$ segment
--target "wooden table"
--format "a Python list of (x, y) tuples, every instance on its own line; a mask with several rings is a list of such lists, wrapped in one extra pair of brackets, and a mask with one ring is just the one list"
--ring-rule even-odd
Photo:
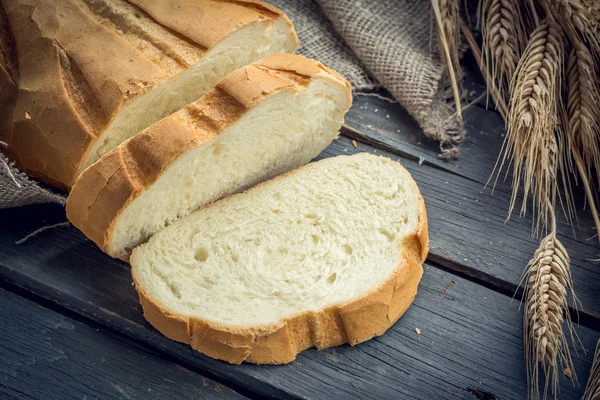
[[(531, 215), (521, 218), (516, 215), (506, 224), (511, 182), (499, 182), (493, 194), (485, 185), (491, 173), (503, 139), (503, 124), (498, 114), (477, 104), (467, 110), (465, 117), (469, 138), (456, 161), (440, 159), (438, 145), (424, 138), (417, 126), (400, 106), (374, 97), (358, 96), (347, 118), (348, 126), (320, 157), (368, 152), (400, 160), (419, 184), (428, 209), (431, 249), (417, 297), (409, 311), (384, 335), (354, 347), (344, 346), (318, 351), (311, 349), (300, 354), (295, 362), (284, 366), (231, 365), (205, 357), (184, 345), (167, 340), (144, 320), (127, 264), (108, 257), (72, 226), (48, 230), (21, 244), (14, 243), (40, 226), (65, 221), (64, 210), (60, 206), (44, 205), (0, 211), (0, 398), (74, 399), (153, 398), (212, 398), (415, 399), (522, 399), (526, 398), (519, 291), (513, 300), (523, 269), (538, 245), (531, 237)], [(573, 352), (579, 386), (566, 376), (561, 379), (560, 399), (580, 399), (586, 381), (600, 328), (600, 265), (587, 260), (598, 258), (598, 242), (588, 213), (581, 210), (576, 239), (562, 215), (559, 224), (561, 238), (571, 254), (575, 288), (583, 306), (577, 331), (587, 352)]]

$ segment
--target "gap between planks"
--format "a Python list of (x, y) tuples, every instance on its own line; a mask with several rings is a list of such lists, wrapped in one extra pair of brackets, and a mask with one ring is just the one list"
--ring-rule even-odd
[[(261, 394), (253, 392), (246, 387), (238, 385), (231, 381), (226, 380), (216, 375), (211, 374), (209, 370), (200, 369), (192, 363), (188, 363), (183, 360), (177, 358), (159, 347), (151, 346), (142, 341), (136, 340), (130, 336), (114, 328), (109, 324), (103, 324), (82, 314), (63, 306), (56, 302), (41, 296), (25, 288), (18, 284), (9, 282), (4, 278), (0, 276), (0, 289), (20, 297), (38, 305), (52, 311), (97, 330), (101, 329), (104, 333), (131, 343), (133, 345), (139, 346), (142, 350), (154, 353), (160, 358), (199, 375), (210, 379), (250, 399), (261, 399), (265, 398)], [(282, 399), (291, 398), (289, 393), (281, 392)]]
[[(420, 162), (420, 158), (406, 151), (403, 151), (395, 147), (380, 141), (376, 140), (365, 133), (347, 124), (344, 123), (340, 131), (340, 135), (350, 138), (379, 150), (382, 150), (409, 160), (418, 161)], [(469, 181), (478, 183), (478, 181), (470, 177), (440, 166), (425, 159), (423, 159), (422, 164), (423, 164), (440, 171), (449, 172), (449, 171), (462, 178)]]

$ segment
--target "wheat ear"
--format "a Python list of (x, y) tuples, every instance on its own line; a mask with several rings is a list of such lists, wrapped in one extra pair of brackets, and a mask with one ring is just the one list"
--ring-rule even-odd
[(499, 92), (502, 93), (502, 89), (511, 81), (517, 66), (525, 40), (525, 34), (518, 3), (514, 0), (483, 0), (481, 17), (484, 46), (483, 47), (486, 64), (490, 66), (494, 80), (497, 83)]
[(600, 219), (596, 206), (597, 199), (594, 194), (591, 179), (593, 169), (600, 173), (600, 94), (595, 77), (595, 64), (591, 53), (583, 43), (576, 39), (570, 52), (567, 67), (567, 83), (568, 87), (567, 102), (568, 123), (567, 130), (567, 146), (575, 162), (575, 167), (583, 182), (586, 194), (595, 223), (597, 232), (600, 232)]
[(524, 196), (521, 211), (522, 215), (526, 211), (528, 198), (532, 197), (537, 218), (536, 229), (546, 225), (550, 205), (547, 199), (547, 193), (555, 193), (558, 164), (558, 143), (555, 134), (558, 124), (559, 89), (561, 80), (563, 53), (563, 35), (560, 27), (554, 21), (544, 20), (533, 32), (519, 63), (511, 84), (507, 133), (501, 155), (499, 174), (506, 160), (512, 158), (513, 176), (513, 189), (509, 212), (509, 217), (514, 208), (519, 187), (523, 183)]
[(598, 36), (600, 33), (599, 29), (600, 21), (598, 18), (598, 8), (594, 9), (592, 5), (587, 5), (584, 0), (553, 0), (550, 5), (554, 8), (556, 17), (561, 23), (567, 33), (573, 40), (578, 39), (583, 39), (589, 43), (598, 54), (600, 51), (600, 40)]
[[(528, 385), (528, 399), (534, 399), (547, 398), (549, 388), (557, 399), (558, 392), (559, 367), (568, 368), (575, 373), (566, 337), (562, 327), (565, 322), (573, 339), (575, 335), (567, 301), (567, 293), (571, 292), (574, 297), (570, 267), (570, 261), (567, 251), (556, 236), (556, 225), (552, 209), (551, 216), (551, 231), (549, 235), (543, 238), (533, 257), (526, 267), (526, 280), (524, 298), (525, 302), (524, 323), (524, 343)], [(544, 376), (543, 397), (540, 397), (539, 382), (541, 368)]]
[(582, 400), (600, 400), (600, 341), (599, 339), (596, 349), (587, 385)]
[(432, 8), (437, 23), (440, 46), (440, 54), (446, 65), (447, 71), (451, 84), (456, 107), (456, 113), (458, 118), (462, 118), (461, 95), (462, 90), (461, 86), (462, 72), (460, 66), (460, 54), (459, 50), (460, 44), (460, 19), (459, 4), (458, 0), (431, 0)]

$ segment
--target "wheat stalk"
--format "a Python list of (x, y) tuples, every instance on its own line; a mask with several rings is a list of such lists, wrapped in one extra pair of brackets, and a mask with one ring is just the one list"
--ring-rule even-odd
[(440, 46), (440, 54), (446, 65), (447, 71), (451, 84), (455, 101), (457, 118), (462, 118), (460, 78), (462, 74), (460, 66), (460, 54), (459, 50), (460, 44), (460, 17), (458, 0), (431, 0), (432, 8), (437, 23)]
[(600, 400), (600, 341), (599, 339), (596, 349), (593, 362), (585, 392), (582, 400)]
[(515, 78), (511, 81), (508, 126), (504, 145), (501, 152), (499, 174), (507, 159), (512, 159), (513, 175), (513, 189), (509, 212), (509, 216), (514, 208), (519, 187), (523, 183), (524, 197), (520, 214), (526, 213), (528, 199), (531, 195), (534, 205), (534, 211), (537, 215), (536, 230), (546, 225), (550, 205), (546, 196), (555, 192), (558, 167), (558, 143), (555, 133), (558, 126), (557, 114), (559, 101), (558, 90), (560, 86), (563, 54), (563, 41), (561, 28), (554, 21), (544, 20), (533, 32), (515, 72)]
[(581, 41), (575, 40), (569, 56), (567, 67), (567, 83), (568, 87), (567, 102), (568, 123), (567, 128), (567, 145), (575, 162), (575, 166), (583, 182), (586, 194), (595, 223), (597, 232), (600, 232), (600, 219), (596, 206), (596, 198), (593, 192), (591, 178), (593, 169), (600, 173), (600, 94), (595, 77), (595, 64), (591, 53)]
[(461, 19), (460, 24), (461, 31), (478, 64), (479, 68), (482, 73), (488, 89), (488, 92), (493, 99), (499, 112), (506, 123), (508, 113), (508, 108), (504, 99), (494, 83), (494, 79), (487, 68), (483, 63), (483, 56), (478, 44), (470, 30)]
[(519, 6), (516, 0), (483, 0), (481, 17), (482, 25), (484, 56), (487, 65), (491, 66), (492, 75), (497, 83), (499, 93), (506, 85), (504, 82), (510, 83), (518, 64), (525, 39), (525, 34), (519, 10)]
[(549, 388), (556, 398), (558, 393), (559, 367), (568, 368), (575, 373), (566, 337), (562, 327), (565, 322), (573, 339), (575, 335), (568, 308), (567, 297), (568, 290), (573, 294), (573, 299), (577, 302), (573, 290), (569, 256), (566, 250), (556, 236), (556, 225), (552, 209), (551, 218), (551, 233), (542, 240), (533, 257), (526, 267), (526, 280), (524, 298), (525, 303), (524, 322), (524, 341), (528, 386), (528, 398), (533, 399), (540, 399), (540, 393), (539, 387), (540, 367), (544, 375), (543, 398), (547, 398)]

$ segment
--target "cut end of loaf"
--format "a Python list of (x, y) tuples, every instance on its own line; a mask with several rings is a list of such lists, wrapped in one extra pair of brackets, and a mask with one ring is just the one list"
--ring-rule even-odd
[(356, 344), (382, 334), (404, 313), (414, 298), (422, 272), (421, 263), (428, 245), (425, 210), (418, 188), (408, 173), (397, 163), (385, 158), (363, 154), (350, 157), (337, 157), (312, 164), (205, 207), (154, 235), (148, 243), (135, 249), (131, 259), (133, 276), (147, 319), (166, 336), (185, 343), (210, 356), (231, 362), (282, 363), (292, 361), (298, 352), (310, 347), (323, 348), (344, 343)]
[(285, 14), (279, 13), (275, 19), (263, 18), (234, 31), (215, 44), (207, 51), (198, 62), (180, 73), (160, 83), (145, 94), (126, 106), (107, 127), (103, 133), (92, 145), (81, 165), (79, 173), (122, 142), (167, 116), (196, 100), (207, 92), (224, 77), (235, 70), (271, 54), (284, 53), (294, 53), (297, 48), (298, 42), (293, 26)]
[(228, 73), (270, 54), (296, 51), (298, 40), (292, 24), (283, 12), (260, 1), (182, 0), (163, 1), (159, 0), (132, 1), (116, 0), (40, 0), (35, 2), (13, 0), (10, 7), (0, 7), (0, 32), (7, 47), (5, 53), (12, 57), (6, 64), (20, 90), (10, 106), (16, 110), (8, 115), (10, 132), (0, 132), (2, 140), (8, 143), (9, 155), (21, 170), (68, 191), (82, 171), (120, 143), (204, 94)]
[(113, 257), (128, 259), (131, 250), (170, 223), (204, 205), (305, 164), (318, 155), (336, 137), (351, 102), (351, 89), (348, 82), (316, 61), (289, 54), (277, 54), (263, 59), (230, 74), (205, 96), (176, 113), (160, 121), (105, 155), (82, 174), (73, 188), (67, 203), (67, 214), (71, 222)]

